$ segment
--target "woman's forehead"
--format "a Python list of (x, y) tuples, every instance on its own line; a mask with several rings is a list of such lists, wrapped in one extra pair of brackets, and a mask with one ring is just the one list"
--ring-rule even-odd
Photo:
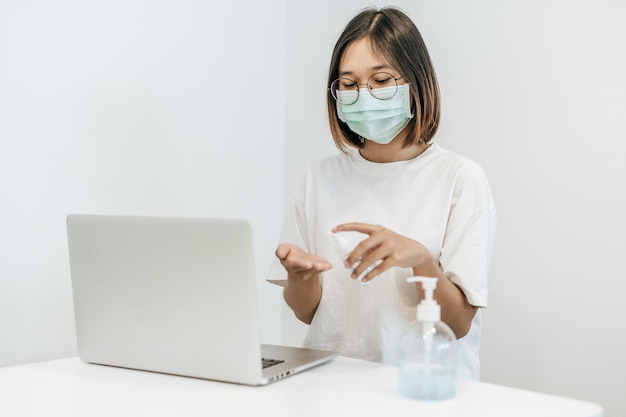
[(349, 75), (364, 72), (391, 70), (395, 68), (379, 53), (375, 51), (371, 44), (370, 39), (366, 37), (355, 41), (346, 48), (340, 61), (339, 66), (339, 75)]

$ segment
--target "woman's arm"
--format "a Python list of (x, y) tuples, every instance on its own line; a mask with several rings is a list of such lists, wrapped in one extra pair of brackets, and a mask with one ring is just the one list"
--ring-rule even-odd
[[(353, 271), (352, 278), (356, 278), (370, 268), (370, 272), (364, 274), (361, 281), (366, 282), (374, 278), (392, 267), (412, 268), (415, 276), (438, 277), (437, 287), (434, 293), (434, 297), (441, 306), (441, 319), (450, 326), (458, 338), (465, 336), (468, 332), (478, 307), (470, 305), (463, 292), (446, 277), (427, 248), (417, 241), (398, 234), (381, 226), (361, 223), (342, 224), (334, 228), (332, 232), (355, 231), (367, 234), (369, 237), (360, 242), (347, 257), (345, 266), (349, 267), (361, 258), (361, 262)], [(421, 284), (417, 283), (418, 292), (421, 296)], [(383, 260), (378, 266), (373, 267), (378, 260)]]
[(308, 253), (296, 246), (291, 244), (281, 244), (276, 251), (276, 255), (284, 266), (288, 273), (288, 279), (283, 294), (285, 301), (294, 312), (295, 316), (304, 323), (310, 324), (320, 301), (322, 291), (320, 277), (321, 272), (328, 270), (333, 266), (330, 263), (321, 257)]
[(311, 323), (321, 297), (321, 289), (319, 275), (305, 281), (294, 278), (289, 275), (288, 281), (284, 289), (283, 295), (286, 302), (293, 311), (296, 317), (301, 321), (307, 324)]
[[(419, 276), (434, 277), (438, 278), (437, 285), (433, 295), (438, 304), (441, 306), (441, 320), (447, 324), (454, 332), (457, 338), (462, 338), (469, 332), (472, 321), (478, 308), (470, 304), (461, 289), (453, 283), (446, 277), (441, 269), (435, 262), (428, 250), (423, 263), (413, 267), (413, 272), (414, 276)], [(421, 283), (416, 283), (417, 288), (420, 300), (423, 298)]]

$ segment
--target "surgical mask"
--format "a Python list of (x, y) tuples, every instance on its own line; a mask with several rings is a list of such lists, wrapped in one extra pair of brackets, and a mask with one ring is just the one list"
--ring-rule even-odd
[[(351, 130), (362, 137), (381, 144), (389, 144), (397, 134), (404, 129), (413, 115), (410, 109), (410, 93), (408, 84), (399, 85), (394, 96), (385, 100), (378, 99), (371, 95), (366, 88), (360, 89), (358, 100), (352, 104), (343, 104), (337, 101), (337, 112), (339, 119), (346, 123)], [(393, 92), (396, 86), (379, 89), (376, 93), (383, 93), (387, 89)], [(345, 93), (354, 94), (355, 90)]]

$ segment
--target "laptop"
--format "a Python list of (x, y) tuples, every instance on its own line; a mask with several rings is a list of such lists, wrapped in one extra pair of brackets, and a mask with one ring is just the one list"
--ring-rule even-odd
[(70, 214), (66, 220), (71, 275), (79, 356), (85, 362), (249, 385), (264, 385), (331, 360), (337, 356), (335, 352), (260, 344), (252, 230), (248, 221), (241, 219), (218, 219)]

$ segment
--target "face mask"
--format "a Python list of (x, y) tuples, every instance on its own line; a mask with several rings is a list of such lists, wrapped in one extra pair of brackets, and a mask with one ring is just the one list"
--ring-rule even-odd
[[(408, 83), (397, 87), (397, 92), (391, 99), (381, 100), (372, 96), (367, 89), (360, 89), (358, 99), (355, 103), (348, 105), (337, 102), (337, 112), (339, 119), (346, 123), (351, 130), (362, 137), (381, 144), (388, 144), (408, 123), (413, 116), (410, 110), (410, 96)], [(384, 94), (385, 88), (393, 91), (394, 87), (386, 87), (376, 91)], [(353, 90), (344, 94), (355, 94)]]

